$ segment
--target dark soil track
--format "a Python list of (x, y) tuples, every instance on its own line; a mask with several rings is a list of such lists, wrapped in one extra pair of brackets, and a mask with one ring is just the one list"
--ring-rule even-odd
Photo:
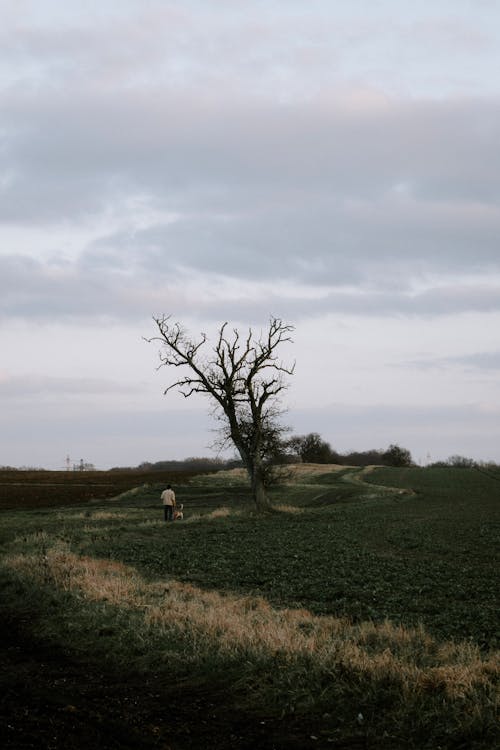
[(216, 750), (295, 750), (311, 748), (349, 748), (353, 750), (368, 747), (359, 737), (337, 743), (314, 734), (314, 727), (303, 720), (286, 721), (274, 718), (257, 717), (230, 707), (222, 686), (215, 691), (208, 686), (190, 684), (166, 685), (152, 676), (114, 674), (97, 664), (85, 662), (51, 645), (38, 641), (33, 633), (34, 621), (28, 612), (20, 618), (0, 608), (0, 746), (5, 749), (36, 748), (40, 750), (103, 750), (160, 748), (164, 750), (186, 750), (194, 748)]

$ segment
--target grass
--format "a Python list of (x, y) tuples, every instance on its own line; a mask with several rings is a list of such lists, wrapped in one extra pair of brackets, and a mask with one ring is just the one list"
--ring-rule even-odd
[(237, 472), (197, 478), (178, 490), (187, 520), (170, 525), (162, 523), (158, 486), (145, 487), (100, 505), (3, 513), (2, 587), (11, 607), (27, 607), (38, 613), (37, 631), (44, 639), (117, 664), (125, 676), (129, 670), (169, 674), (169, 679), (197, 679), (208, 685), (229, 684), (233, 709), (250, 710), (261, 716), (306, 716), (326, 744), (357, 737), (380, 748), (492, 748), (498, 738), (495, 722), (498, 693), (498, 600), (494, 560), (498, 547), (498, 477), (466, 469), (379, 469), (369, 472), (312, 467), (296, 474), (289, 485), (274, 490), (276, 512), (262, 519), (248, 509), (249, 489)]

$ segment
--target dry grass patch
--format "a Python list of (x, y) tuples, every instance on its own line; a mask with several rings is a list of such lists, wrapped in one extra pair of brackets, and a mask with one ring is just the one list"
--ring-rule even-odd
[(47, 545), (53, 541), (53, 537), (44, 531), (39, 531), (31, 533), (25, 535), (21, 534), (14, 537), (13, 542), (14, 545), (21, 543), (21, 544), (32, 545), (36, 547), (43, 547)]
[(65, 522), (82, 520), (93, 521), (99, 521), (126, 520), (130, 520), (130, 511), (128, 514), (120, 511), (94, 511), (86, 510), (88, 511), (74, 512), (59, 512), (57, 515), (57, 519)]
[(68, 546), (62, 542), (35, 555), (14, 555), (6, 558), (6, 565), (41, 584), (50, 584), (63, 591), (79, 591), (92, 600), (103, 600), (121, 606), (137, 606), (142, 599), (140, 594), (142, 580), (136, 572), (122, 564), (117, 562), (78, 556), (70, 552)]
[(202, 514), (189, 514), (183, 521), (179, 521), (179, 523), (186, 523), (203, 520), (211, 520), (224, 519), (230, 517), (242, 516), (242, 511), (236, 510), (226, 506), (223, 506), (210, 512)]
[(90, 520), (130, 520), (130, 516), (125, 513), (121, 512), (105, 511), (97, 511), (90, 514)]
[(304, 509), (293, 505), (285, 504), (279, 504), (272, 507), (276, 510), (280, 512), (292, 514), (299, 514), (304, 513)]
[(450, 699), (464, 701), (472, 707), (478, 690), (494, 695), (493, 684), (500, 676), (498, 652), (483, 657), (471, 643), (438, 643), (422, 628), (410, 629), (387, 622), (382, 624), (364, 623), (353, 625), (343, 619), (315, 616), (302, 609), (276, 609), (261, 597), (225, 595), (212, 591), (204, 591), (192, 585), (175, 581), (147, 583), (134, 569), (119, 562), (76, 556), (62, 543), (38, 554), (9, 556), (6, 565), (28, 579), (81, 595), (92, 601), (106, 602), (127, 610), (142, 612), (145, 638), (150, 630), (156, 638), (163, 634), (167, 641), (181, 640), (191, 657), (198, 660), (220, 658), (261, 660), (278, 657), (291, 664), (306, 659), (311, 673), (305, 680), (319, 679), (318, 675), (354, 674), (371, 684), (395, 681), (403, 699), (414, 700), (416, 695), (440, 691)]
[[(292, 481), (313, 475), (324, 474), (341, 471), (350, 468), (343, 465), (331, 464), (298, 463), (299, 464), (287, 464), (283, 467), (289, 472), (291, 477), (288, 481)], [(201, 475), (193, 480), (193, 484), (197, 484), (199, 481), (204, 482), (208, 480), (212, 483), (224, 483), (224, 485), (239, 484), (247, 484), (249, 480), (247, 472), (244, 468), (233, 468), (233, 469), (217, 471), (215, 474)]]
[(350, 468), (344, 465), (332, 464), (326, 464), (302, 463), (300, 464), (291, 464), (287, 466), (293, 474), (293, 479), (299, 479), (303, 477), (308, 477), (311, 475), (326, 474), (333, 473)]
[[(314, 714), (320, 724), (327, 715), (334, 737), (352, 736), (352, 727), (368, 738), (384, 738), (385, 744), (370, 747), (398, 748), (473, 747), (477, 750), (492, 747), (498, 704), (498, 682), (500, 675), (498, 652), (483, 655), (471, 643), (443, 643), (435, 641), (423, 628), (408, 629), (388, 622), (352, 624), (346, 619), (316, 616), (303, 609), (275, 609), (263, 597), (224, 595), (174, 580), (147, 582), (132, 568), (122, 563), (77, 556), (61, 543), (37, 554), (9, 556), (4, 562), (28, 586), (51, 589), (53, 602), (58, 590), (72, 594), (58, 599), (62, 609), (46, 609), (46, 627), (56, 628), (60, 639), (86, 641), (86, 648), (103, 647), (88, 634), (107, 632), (105, 656), (119, 664), (159, 675), (165, 672), (171, 681), (181, 674), (209, 681), (223, 678), (235, 702), (263, 715)], [(413, 741), (407, 745), (400, 742), (410, 731)], [(362, 727), (355, 723), (356, 715), (363, 715)], [(479, 737), (489, 744), (474, 742)]]

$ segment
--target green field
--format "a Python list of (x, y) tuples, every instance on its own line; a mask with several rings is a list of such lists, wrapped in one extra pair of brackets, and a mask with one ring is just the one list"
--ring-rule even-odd
[[(133, 726), (142, 733), (137, 745), (120, 740), (116, 747), (205, 747), (233, 747), (488, 748), (498, 745), (498, 582), (500, 473), (466, 469), (336, 469), (316, 466), (296, 474), (272, 493), (277, 511), (261, 518), (252, 512), (248, 486), (236, 471), (196, 478), (177, 488), (178, 500), (184, 503), (185, 521), (164, 525), (158, 499), (161, 486), (152, 483), (91, 505), (2, 511), (1, 519), (3, 614), (23, 628), (23, 637), (60, 651), (93, 673), (98, 669), (132, 686), (137, 680), (162, 686), (157, 695), (183, 705), (178, 729), (158, 719)], [(188, 718), (209, 705), (212, 717), (197, 740)], [(16, 679), (6, 670), (4, 684)]]

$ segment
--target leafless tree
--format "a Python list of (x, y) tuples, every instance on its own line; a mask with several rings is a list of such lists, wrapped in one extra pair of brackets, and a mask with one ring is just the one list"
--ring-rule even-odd
[(294, 373), (294, 365), (286, 367), (278, 357), (277, 351), (281, 344), (291, 341), (292, 326), (275, 317), (271, 317), (266, 332), (255, 338), (251, 328), (243, 338), (237, 329), (230, 330), (227, 322), (220, 327), (215, 345), (207, 352), (208, 336), (202, 332), (195, 342), (179, 323), (171, 323), (170, 316), (152, 317), (160, 334), (147, 341), (160, 341), (160, 367), (184, 369), (184, 373), (164, 391), (165, 395), (175, 387), (187, 398), (196, 393), (207, 394), (211, 399), (216, 415), (223, 420), (225, 435), (231, 440), (238, 452), (248, 473), (257, 510), (266, 511), (271, 507), (266, 492), (266, 465), (273, 433), (279, 434), (280, 398), (287, 386), (286, 376)]

